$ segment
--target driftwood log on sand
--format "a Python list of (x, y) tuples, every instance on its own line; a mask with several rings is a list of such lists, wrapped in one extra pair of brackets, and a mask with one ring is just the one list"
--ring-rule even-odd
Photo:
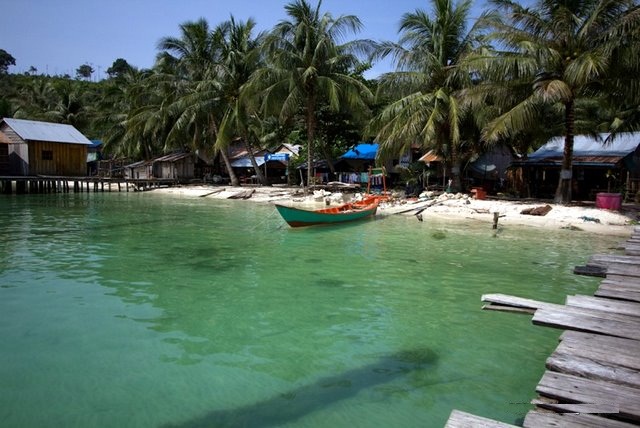
[(219, 188), (221, 189), (216, 189), (212, 191), (205, 194), (199, 195), (199, 197), (205, 197), (209, 196), (213, 194), (221, 193), (221, 192), (225, 191), (225, 188)]
[(251, 198), (251, 196), (255, 193), (255, 189), (250, 189), (248, 190), (242, 191), (233, 195), (229, 196), (228, 199), (243, 199), (245, 200)]
[(549, 213), (552, 209), (551, 205), (547, 205), (525, 209), (521, 211), (521, 214), (526, 215), (540, 216), (544, 216)]

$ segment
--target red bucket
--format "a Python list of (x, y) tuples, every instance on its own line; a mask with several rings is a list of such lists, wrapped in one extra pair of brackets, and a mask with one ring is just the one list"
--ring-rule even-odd
[(482, 200), (486, 199), (486, 195), (487, 195), (486, 191), (481, 187), (474, 187), (473, 189), (472, 187), (471, 193), (474, 194), (475, 199)]
[(622, 195), (619, 193), (596, 193), (596, 207), (599, 208), (613, 210), (619, 210), (621, 207), (622, 199)]

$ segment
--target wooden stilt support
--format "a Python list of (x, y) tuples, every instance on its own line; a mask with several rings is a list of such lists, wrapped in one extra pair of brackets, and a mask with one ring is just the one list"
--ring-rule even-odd
[(500, 215), (499, 212), (494, 212), (493, 215), (493, 229), (497, 229), (498, 225), (499, 218), (506, 216), (504, 215)]

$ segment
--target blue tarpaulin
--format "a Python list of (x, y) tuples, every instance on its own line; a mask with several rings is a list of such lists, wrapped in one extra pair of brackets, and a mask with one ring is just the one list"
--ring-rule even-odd
[[(610, 141), (606, 141), (609, 134), (602, 133), (598, 138), (588, 135), (574, 135), (573, 157), (590, 156), (614, 156), (623, 157), (635, 151), (640, 143), (640, 133), (620, 133)], [(533, 160), (545, 159), (553, 157), (562, 158), (564, 147), (564, 137), (554, 137), (536, 151), (528, 156), (528, 159)]]
[[(239, 158), (230, 163), (233, 168), (249, 168), (253, 167), (251, 160), (249, 157), (245, 157), (243, 158)], [(256, 162), (258, 166), (264, 165), (265, 161), (263, 157), (255, 157)]]
[(379, 145), (377, 144), (370, 144), (364, 143), (356, 146), (341, 156), (342, 159), (347, 159), (375, 160)]

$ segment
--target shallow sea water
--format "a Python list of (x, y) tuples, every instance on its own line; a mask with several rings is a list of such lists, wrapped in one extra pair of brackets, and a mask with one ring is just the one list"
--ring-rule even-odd
[(521, 423), (560, 331), (531, 325), (531, 316), (481, 311), (480, 295), (497, 292), (561, 303), (567, 294), (595, 292), (597, 279), (573, 275), (571, 270), (596, 252), (609, 252), (621, 238), (591, 235), (583, 232), (510, 227), (494, 232), (488, 223), (431, 221), (419, 222), (413, 217), (395, 216), (333, 227), (289, 229), (271, 205), (140, 193), (0, 196), (0, 426), (7, 427), (272, 427), (442, 427), (453, 408), (511, 423)]

